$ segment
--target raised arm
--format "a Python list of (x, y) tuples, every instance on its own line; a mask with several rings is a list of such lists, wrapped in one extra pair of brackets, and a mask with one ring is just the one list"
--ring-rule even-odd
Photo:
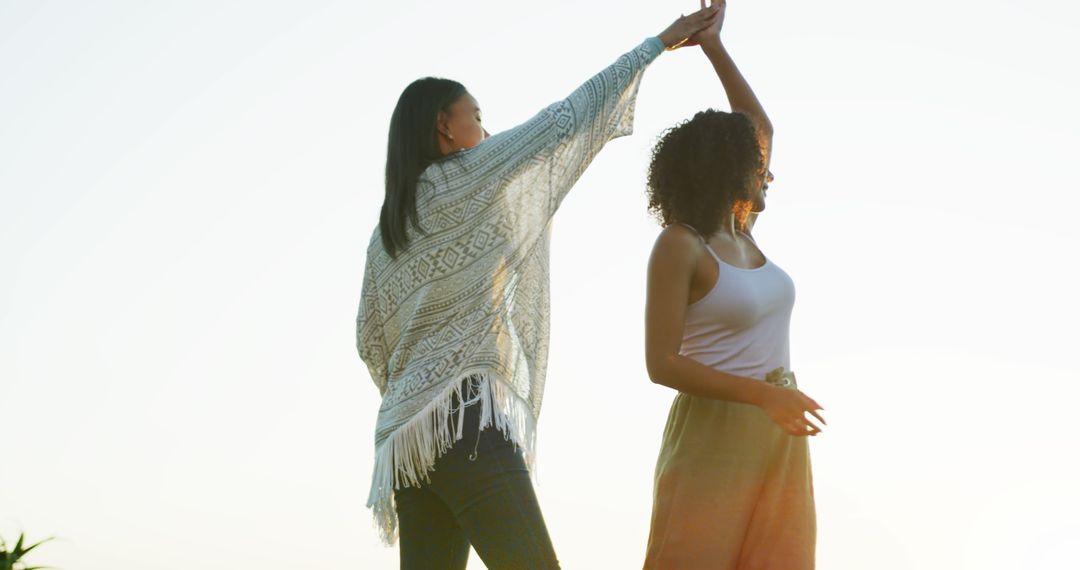
[[(732, 111), (744, 113), (750, 117), (757, 127), (762, 148), (766, 158), (766, 165), (771, 154), (773, 127), (762, 106), (749, 84), (739, 70), (720, 38), (720, 32), (723, 26), (726, 0), (711, 0), (710, 6), (718, 10), (718, 17), (710, 26), (694, 35), (691, 39), (699, 44), (715, 70), (724, 88)], [(700, 0), (704, 9), (706, 0)]]
[[(650, 38), (587, 80), (565, 98), (550, 105), (524, 123), (485, 139), (468, 154), (472, 169), (482, 176), (502, 175), (486, 169), (490, 158), (497, 158), (495, 166), (505, 171), (516, 168), (517, 164), (538, 159), (549, 160), (555, 156), (549, 150), (581, 133), (590, 133), (591, 154), (595, 154), (609, 139), (630, 134), (634, 100), (642, 72), (664, 49), (673, 47), (685, 39), (714, 24), (720, 17), (721, 5), (714, 5), (689, 15), (679, 17), (656, 36)], [(509, 161), (504, 152), (509, 146), (513, 151)]]
[(471, 148), (456, 155), (459, 171), (446, 176), (448, 183), (457, 184), (445, 194), (451, 194), (459, 188), (466, 192), (484, 193), (499, 200), (510, 234), (511, 251), (528, 251), (534, 240), (542, 235), (564, 198), (593, 159), (609, 140), (632, 133), (637, 88), (648, 65), (668, 47), (716, 21), (719, 11), (718, 5), (678, 19), (658, 35), (649, 38), (589, 79), (565, 98), (550, 105), (525, 123), (490, 137)]
[[(732, 112), (741, 112), (750, 117), (756, 128), (764, 165), (767, 170), (771, 158), (773, 127), (762, 105), (721, 41), (720, 34), (724, 22), (726, 9), (726, 0), (710, 0), (710, 7), (717, 11), (717, 17), (710, 26), (691, 36), (691, 43), (699, 44), (719, 77), (728, 99)], [(758, 213), (751, 213), (747, 223), (746, 232), (751, 233)], [(766, 184), (771, 181), (771, 172), (766, 177)], [(705, 0), (699, 0), (703, 9), (706, 5)]]

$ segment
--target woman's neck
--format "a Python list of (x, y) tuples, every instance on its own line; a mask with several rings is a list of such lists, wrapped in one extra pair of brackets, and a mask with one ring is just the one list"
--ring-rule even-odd
[(715, 235), (722, 235), (733, 238), (738, 235), (738, 229), (735, 222), (734, 216), (729, 215), (724, 218), (718, 226)]

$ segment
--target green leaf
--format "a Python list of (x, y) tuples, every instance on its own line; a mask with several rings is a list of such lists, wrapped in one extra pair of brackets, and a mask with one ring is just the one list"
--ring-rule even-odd
[(6, 542), (0, 537), (0, 570), (34, 570), (46, 569), (51, 567), (40, 566), (28, 568), (20, 564), (20, 559), (35, 548), (47, 542), (55, 539), (55, 537), (50, 537), (24, 548), (26, 540), (24, 531), (20, 535), (13, 549), (9, 553)]
[[(22, 553), (24, 555), (40, 545), (55, 539), (55, 537), (49, 537), (38, 542), (26, 548)], [(25, 570), (30, 570), (29, 568)]]

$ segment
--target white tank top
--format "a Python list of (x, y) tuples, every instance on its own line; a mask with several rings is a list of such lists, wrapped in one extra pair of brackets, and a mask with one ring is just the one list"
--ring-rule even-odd
[(778, 367), (790, 370), (789, 335), (790, 319), (795, 298), (794, 283), (788, 275), (766, 257), (763, 265), (750, 269), (736, 267), (722, 261), (705, 240), (701, 239), (707, 251), (716, 261), (719, 268), (716, 284), (705, 296), (687, 307), (683, 336), (680, 353), (717, 370), (731, 374), (763, 380), (767, 373)]

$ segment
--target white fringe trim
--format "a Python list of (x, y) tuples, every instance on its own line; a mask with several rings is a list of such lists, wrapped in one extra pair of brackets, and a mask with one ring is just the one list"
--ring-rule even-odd
[[(396, 542), (398, 534), (396, 511), (393, 494), (395, 488), (416, 486), (429, 481), (429, 474), (438, 458), (464, 436), (462, 432), (465, 404), (481, 405), (480, 430), (493, 426), (518, 447), (523, 449), (526, 463), (532, 474), (535, 461), (535, 419), (526, 401), (516, 396), (512, 390), (487, 373), (465, 373), (451, 383), (442, 394), (376, 446), (373, 479), (367, 506), (373, 510), (374, 522), (384, 543), (390, 546)], [(471, 400), (463, 401), (463, 381), (471, 377), (474, 396)], [(452, 413), (458, 413), (457, 431), (450, 420)], [(455, 399), (463, 404), (452, 410), (452, 404)]]

